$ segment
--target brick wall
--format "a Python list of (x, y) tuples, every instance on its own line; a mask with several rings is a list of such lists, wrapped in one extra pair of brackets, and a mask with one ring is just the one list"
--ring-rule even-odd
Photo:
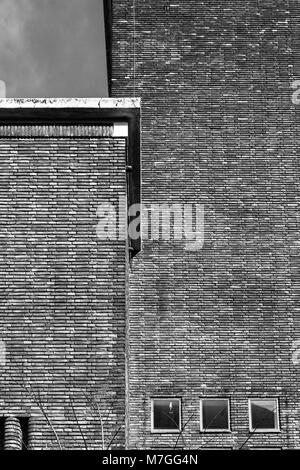
[[(157, 396), (181, 397), (183, 404), (184, 444), (180, 438), (178, 445), (190, 448), (224, 446), (238, 448), (243, 444), (255, 447), (295, 447), (300, 445), (299, 425), (300, 421), (299, 367), (292, 362), (292, 343), (300, 337), (297, 325), (299, 290), (299, 177), (297, 108), (292, 104), (291, 82), (296, 79), (297, 33), (296, 21), (299, 16), (299, 2), (282, 0), (194, 0), (173, 2), (166, 0), (113, 0), (112, 61), (112, 96), (138, 96), (142, 98), (142, 199), (144, 203), (196, 203), (205, 205), (205, 245), (199, 252), (187, 252), (184, 242), (143, 241), (143, 250), (132, 262), (130, 276), (129, 447), (169, 447), (177, 441), (177, 435), (151, 435), (150, 414), (150, 398)], [(199, 433), (199, 396), (231, 397), (232, 406), (232, 433), (205, 435)], [(275, 397), (280, 399), (281, 433), (248, 435), (248, 397)]]
[[(55, 431), (63, 449), (85, 449), (85, 445), (90, 449), (102, 449), (100, 414), (105, 422), (104, 429), (106, 447), (117, 431), (112, 447), (124, 448), (125, 395), (125, 241), (103, 241), (96, 237), (97, 209), (101, 203), (118, 204), (118, 198), (126, 196), (125, 160), (127, 143), (125, 138), (112, 138), (110, 127), (76, 125), (12, 125), (7, 124), (0, 127), (0, 207), (1, 215), (0, 238), (0, 336), (1, 342), (0, 417), (29, 417), (29, 448), (42, 449), (58, 448)], [(48, 423), (42, 412), (42, 407), (48, 418)]]

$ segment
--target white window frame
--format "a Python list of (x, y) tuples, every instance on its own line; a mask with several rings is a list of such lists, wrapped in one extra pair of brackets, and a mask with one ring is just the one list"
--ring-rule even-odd
[(204, 446), (200, 448), (201, 450), (210, 451), (229, 451), (234, 450), (232, 446), (215, 447), (206, 447)]
[[(177, 397), (168, 397), (164, 396), (162, 397), (155, 397), (151, 398), (151, 433), (156, 434), (171, 434), (175, 433), (177, 434), (181, 432), (182, 430), (182, 399)], [(154, 426), (154, 402), (159, 400), (160, 401), (178, 401), (179, 403), (179, 428), (169, 429), (155, 429)]]
[(253, 447), (248, 447), (247, 450), (262, 451), (267, 451), (272, 450), (270, 451), (284, 450), (280, 447), (259, 447), (251, 446)]
[[(248, 402), (249, 420), (249, 431), (252, 433), (277, 433), (281, 431), (280, 427), (279, 410), (279, 398), (270, 397), (268, 398), (249, 398)], [(251, 403), (254, 402), (269, 402), (272, 401), (276, 403), (276, 407), (274, 411), (275, 415), (275, 428), (266, 428), (254, 429), (252, 425), (252, 416)]]
[[(200, 432), (205, 433), (230, 433), (231, 431), (231, 407), (230, 398), (224, 397), (202, 397), (204, 398), (200, 398)], [(227, 409), (228, 413), (228, 427), (227, 429), (223, 428), (219, 429), (205, 429), (203, 426), (203, 402), (207, 400), (214, 401), (227, 401), (228, 405)]]

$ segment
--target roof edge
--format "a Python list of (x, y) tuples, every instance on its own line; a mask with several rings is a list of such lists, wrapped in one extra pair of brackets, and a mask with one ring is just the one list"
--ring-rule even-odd
[(140, 98), (2, 98), (0, 101), (0, 108), (5, 109), (22, 109), (26, 108), (35, 109), (62, 109), (60, 108), (69, 109), (79, 108), (100, 109), (133, 109), (140, 108), (141, 102)]

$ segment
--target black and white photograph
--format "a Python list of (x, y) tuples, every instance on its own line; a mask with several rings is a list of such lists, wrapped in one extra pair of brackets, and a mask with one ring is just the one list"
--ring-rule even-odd
[(283, 456), (287, 450), (300, 450), (300, 0), (0, 0), (0, 451), (41, 451), (10, 454), (26, 464), (27, 456), (68, 455), (77, 450), (74, 462), (86, 464), (94, 457), (98, 465), (127, 467), (171, 465), (199, 466), (217, 456), (221, 459), (239, 455), (245, 463), (252, 455)]

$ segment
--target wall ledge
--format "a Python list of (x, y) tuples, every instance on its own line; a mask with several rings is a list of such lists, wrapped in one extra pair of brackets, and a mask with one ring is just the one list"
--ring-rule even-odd
[(0, 108), (5, 109), (43, 109), (72, 109), (76, 108), (103, 109), (133, 109), (140, 108), (141, 102), (140, 98), (2, 98), (0, 101)]

